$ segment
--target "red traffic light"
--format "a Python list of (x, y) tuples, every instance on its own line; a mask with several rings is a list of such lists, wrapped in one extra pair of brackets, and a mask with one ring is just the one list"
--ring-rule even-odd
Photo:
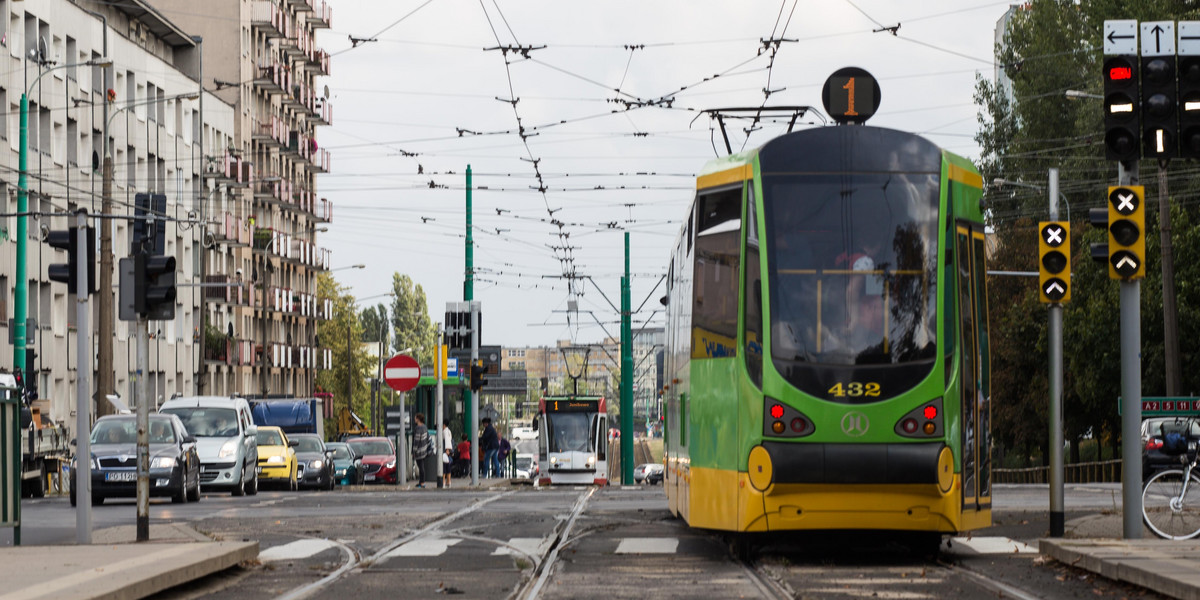
[(1127, 66), (1114, 66), (1109, 68), (1108, 73), (1108, 78), (1113, 81), (1128, 80), (1133, 78), (1133, 73), (1131, 67)]

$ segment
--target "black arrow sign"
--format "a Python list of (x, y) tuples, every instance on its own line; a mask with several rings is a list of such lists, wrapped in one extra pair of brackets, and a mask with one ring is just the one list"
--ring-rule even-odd
[(1155, 34), (1155, 38), (1156, 52), (1161, 52), (1161, 34), (1165, 31), (1158, 24), (1150, 32)]
[(1132, 35), (1116, 35), (1116, 31), (1111, 31), (1107, 37), (1110, 43), (1116, 43), (1115, 40), (1118, 39), (1132, 39), (1136, 36)]

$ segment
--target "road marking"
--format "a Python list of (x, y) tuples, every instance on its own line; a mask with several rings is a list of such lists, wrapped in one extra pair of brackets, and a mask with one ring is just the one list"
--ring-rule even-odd
[(677, 552), (678, 538), (622, 538), (615, 552), (617, 554), (673, 554)]
[(457, 544), (463, 540), (457, 539), (433, 537), (422, 537), (406, 543), (385, 554), (384, 557), (424, 557), (439, 556), (445, 553), (449, 547)]
[(328, 540), (304, 539), (269, 548), (260, 552), (259, 560), (263, 562), (300, 559), (307, 558), (336, 546), (336, 543)]
[(520, 555), (531, 556), (538, 559), (546, 552), (551, 542), (550, 538), (510, 538), (507, 542), (507, 546), (499, 546), (492, 554), (493, 556), (512, 555)]
[(958, 555), (1007, 554), (1036, 554), (1040, 552), (1033, 546), (1004, 537), (998, 536), (990, 537), (974, 537), (970, 538), (960, 537), (954, 537), (948, 548), (943, 544), (942, 551), (949, 554)]

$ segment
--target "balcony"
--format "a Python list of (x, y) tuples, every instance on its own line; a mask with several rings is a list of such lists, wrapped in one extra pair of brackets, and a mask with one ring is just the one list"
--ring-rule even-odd
[(311, 108), (309, 113), (315, 125), (332, 125), (332, 106), (330, 101), (326, 99), (317, 99)]
[(286, 233), (266, 228), (259, 228), (255, 230), (253, 250), (284, 259), (292, 260), (291, 251), (291, 242), (292, 236)]
[(312, 214), (316, 220), (325, 223), (331, 223), (332, 221), (333, 203), (325, 198), (321, 198), (316, 201)]
[(312, 170), (318, 173), (329, 173), (331, 169), (331, 156), (329, 150), (315, 150), (312, 156), (309, 160), (309, 163)]
[(215, 228), (215, 236), (217, 240), (229, 246), (238, 247), (242, 247), (249, 246), (252, 235), (252, 229), (245, 220), (232, 214), (227, 212), (219, 218)]
[(308, 65), (315, 68), (318, 75), (331, 75), (330, 67), (331, 63), (330, 56), (325, 50), (315, 49), (312, 53), (308, 55)]
[(314, 8), (313, 4), (315, 0), (287, 0), (288, 4), (298, 12), (305, 13), (312, 12)]
[(324, 320), (328, 320), (332, 319), (333, 311), (333, 301), (330, 299), (318, 299), (317, 310), (317, 318)]
[(281, 187), (282, 181), (267, 181), (260, 179), (253, 185), (255, 200), (278, 201), (281, 199)]
[(232, 366), (254, 366), (254, 343), (246, 340), (239, 340), (222, 335), (217, 338), (206, 339), (205, 356), (205, 362), (209, 364), (222, 364)]
[(327, 4), (325, 0), (315, 0), (312, 4), (312, 13), (307, 15), (307, 21), (315, 29), (330, 28), (332, 24), (331, 13), (331, 7)]
[(203, 287), (205, 299), (212, 302), (243, 306), (253, 306), (255, 298), (253, 286), (244, 285), (245, 282), (238, 280), (227, 275), (207, 275), (204, 283), (215, 284), (221, 284), (225, 287)]
[(288, 136), (288, 129), (284, 120), (275, 115), (271, 115), (269, 119), (260, 120), (256, 119), (254, 121), (253, 135), (252, 139), (255, 143), (268, 148), (279, 148), (287, 144)]
[(282, 64), (275, 62), (258, 64), (257, 74), (254, 80), (254, 86), (271, 96), (283, 94), (292, 87), (290, 70)]
[(287, 30), (290, 16), (273, 2), (266, 0), (257, 0), (251, 3), (251, 23), (252, 27), (264, 33), (267, 38), (273, 38), (282, 37)]

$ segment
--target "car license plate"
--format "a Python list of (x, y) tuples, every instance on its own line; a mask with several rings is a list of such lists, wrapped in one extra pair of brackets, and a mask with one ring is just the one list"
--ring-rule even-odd
[(137, 473), (132, 471), (128, 472), (107, 472), (105, 475), (105, 481), (114, 482), (123, 482), (136, 481)]
[(365, 481), (371, 481), (375, 480), (376, 476), (377, 475), (371, 474), (366, 474), (364, 478)]

